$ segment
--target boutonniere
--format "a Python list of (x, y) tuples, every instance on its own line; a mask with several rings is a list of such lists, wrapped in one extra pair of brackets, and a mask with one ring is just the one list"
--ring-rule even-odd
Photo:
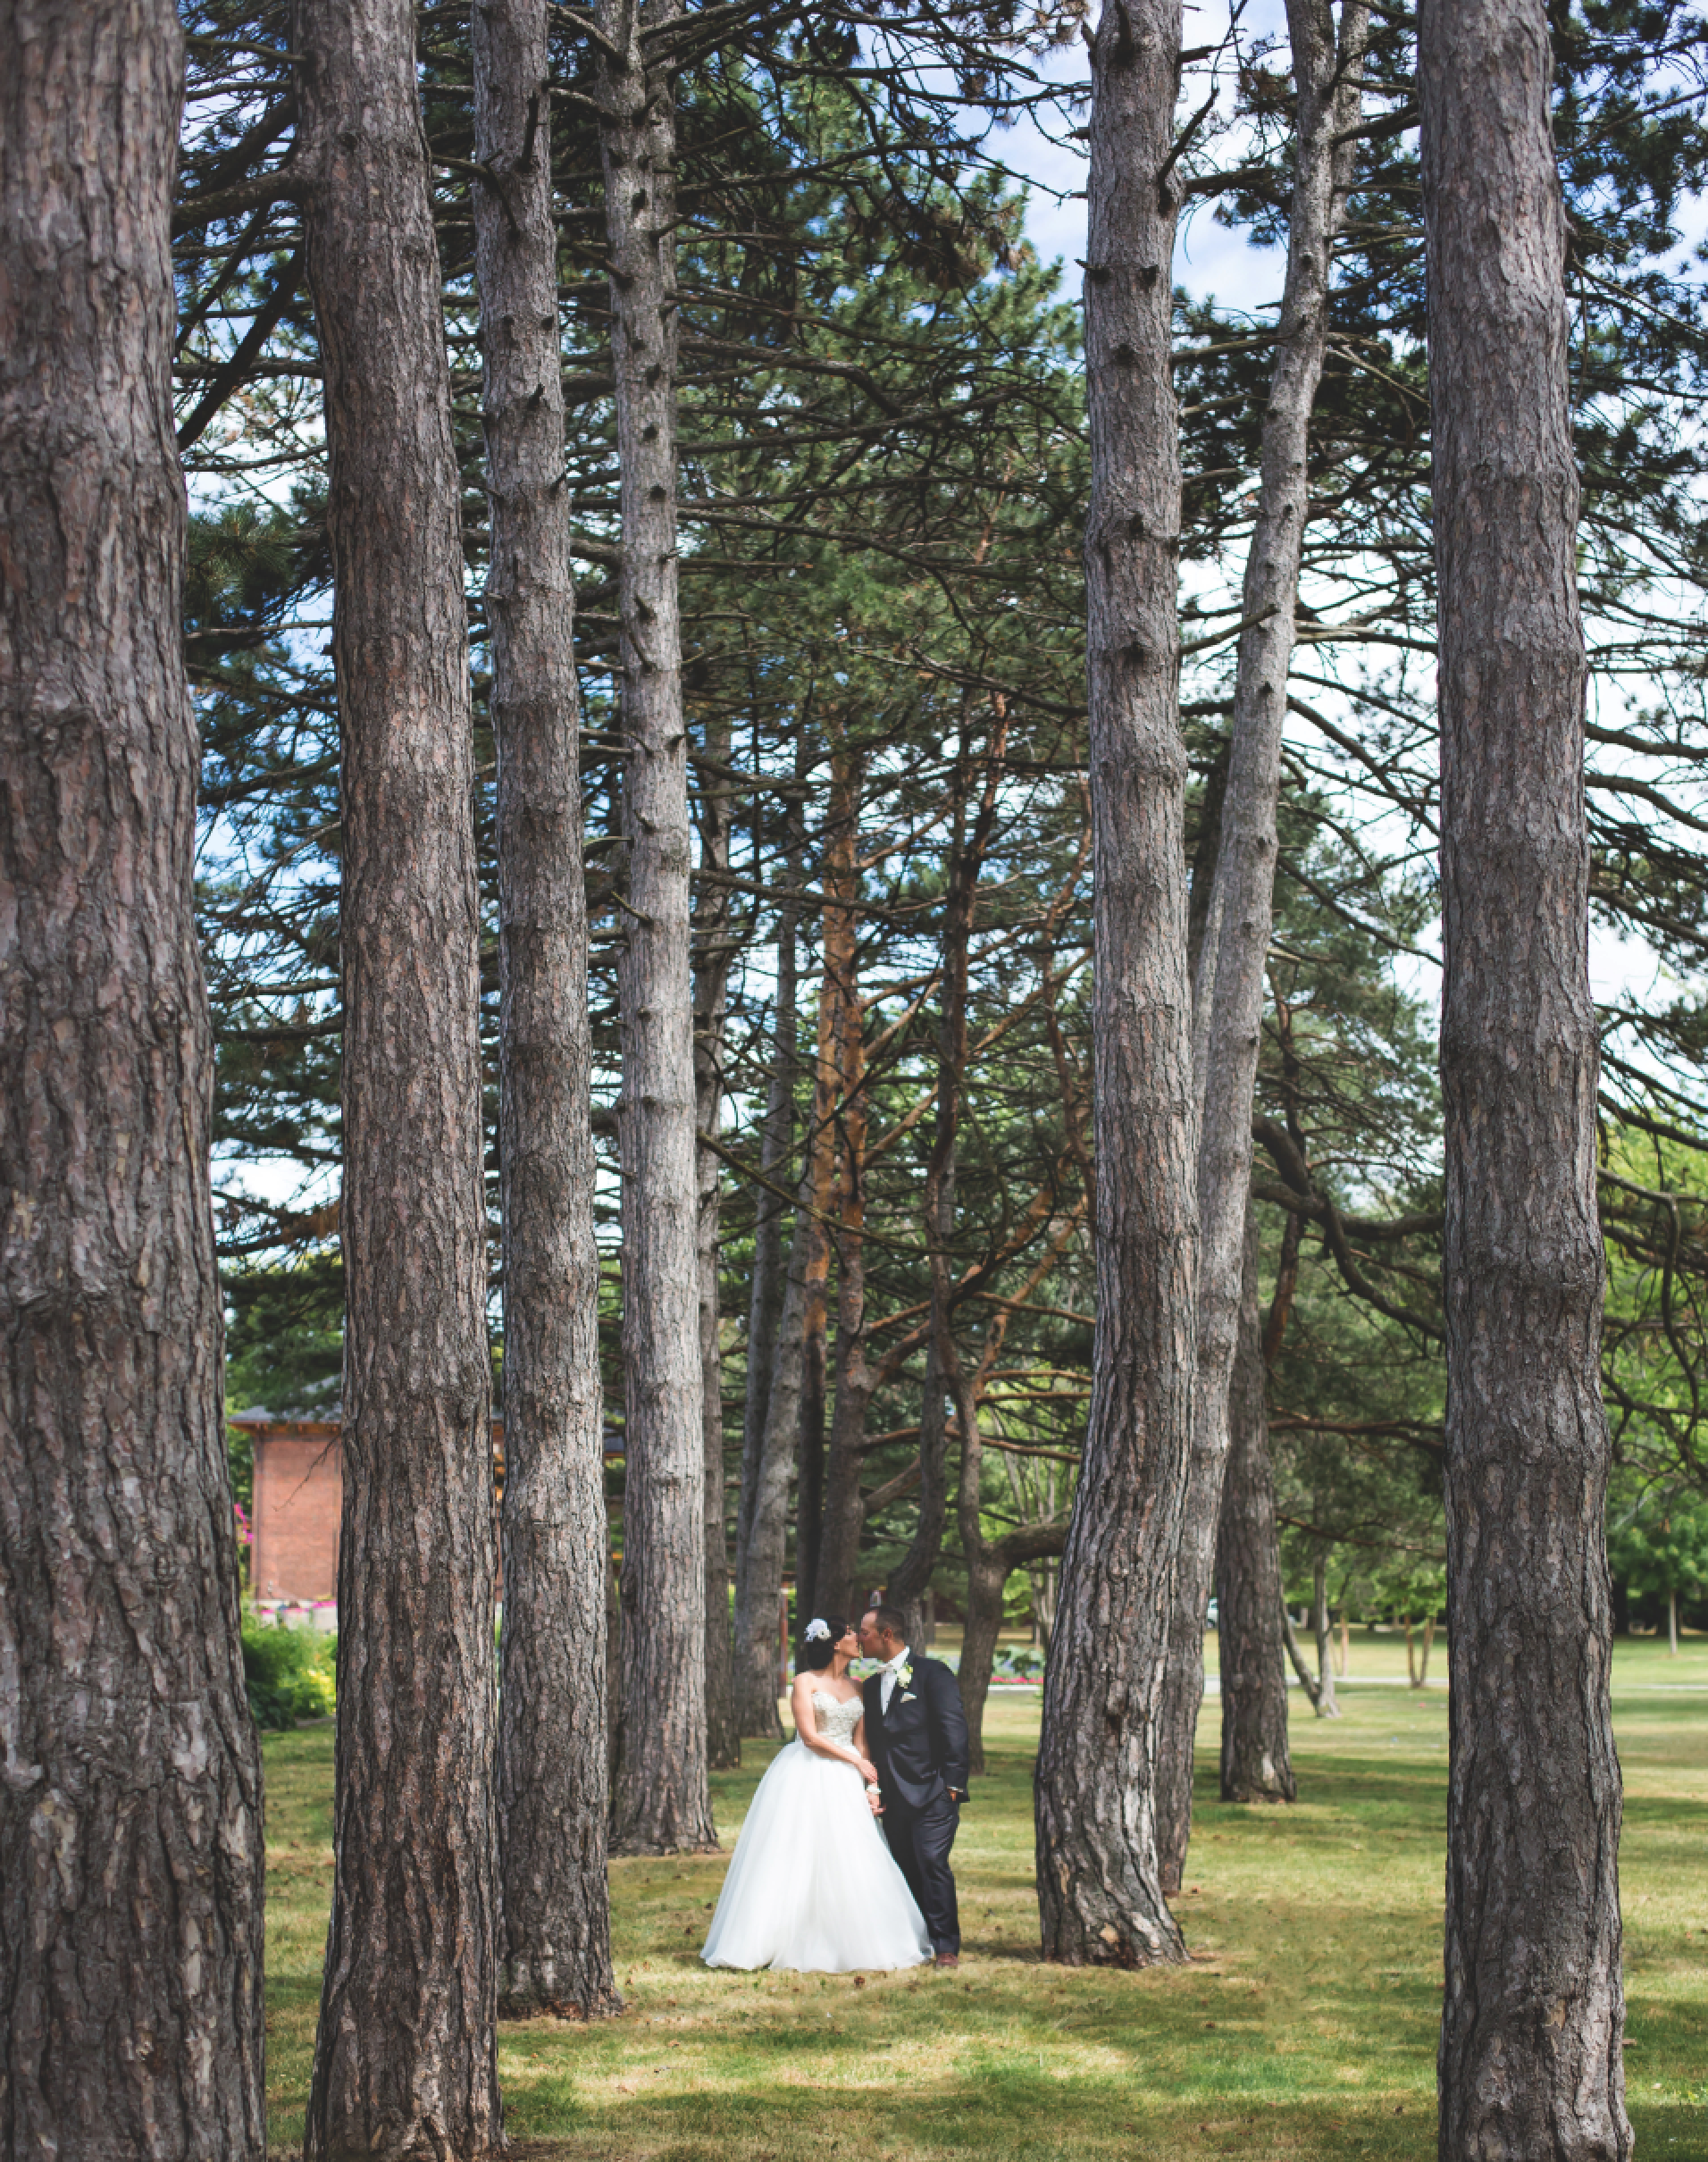
[(910, 1688), (913, 1672), (910, 1663), (902, 1666), (898, 1672), (898, 1680), (904, 1692)]

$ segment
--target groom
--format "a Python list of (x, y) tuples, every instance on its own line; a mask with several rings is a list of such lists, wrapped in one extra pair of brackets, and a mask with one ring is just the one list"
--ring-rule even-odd
[(882, 1663), (863, 1683), (866, 1744), (879, 1777), (883, 1829), (892, 1852), (925, 1918), (939, 1967), (959, 1966), (959, 1937), (956, 1889), (950, 1862), (961, 1803), (967, 1799), (968, 1735), (955, 1676), (945, 1664), (913, 1655), (904, 1638), (905, 1619), (897, 1608), (878, 1604), (863, 1615), (858, 1634), (863, 1655)]

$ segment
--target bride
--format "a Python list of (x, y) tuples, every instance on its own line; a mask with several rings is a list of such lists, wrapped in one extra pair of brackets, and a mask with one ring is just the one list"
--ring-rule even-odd
[(933, 1957), (924, 1918), (875, 1822), (877, 1773), (864, 1752), (862, 1696), (847, 1672), (858, 1649), (858, 1638), (845, 1619), (809, 1621), (804, 1635), (791, 1699), (797, 1739), (780, 1752), (760, 1781), (739, 1838), (702, 1956), (707, 1965), (749, 1970), (761, 1967), (836, 1973), (912, 1966)]

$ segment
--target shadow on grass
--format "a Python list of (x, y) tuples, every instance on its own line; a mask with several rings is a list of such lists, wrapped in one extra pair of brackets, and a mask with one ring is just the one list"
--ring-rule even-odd
[[(1167, 2162), (1217, 2154), (1300, 2162), (1358, 2156), (1427, 2162), (1435, 2155), (1434, 2088), (1446, 1770), (1442, 1702), (1352, 1706), (1344, 1722), (1294, 1725), (1302, 1801), (1290, 1810), (1223, 1806), (1214, 1797), (1215, 1704), (1201, 1732), (1194, 1839), (1179, 1914), (1197, 1958), (1185, 1968), (1137, 1974), (1042, 1965), (1034, 1897), (1029, 1707), (1001, 1705), (992, 1722), (989, 1764), (956, 1847), (967, 1961), (958, 1975), (709, 1976), (697, 1957), (741, 1820), (774, 1749), (751, 1747), (742, 1770), (714, 1780), (723, 1856), (621, 1861), (612, 1871), (615, 1953), (630, 2015), (587, 2028), (537, 2021), (500, 2030), (500, 2069), (510, 2129), (523, 2162), (1052, 2162), (1073, 2156)], [(1632, 2113), (1645, 2156), (1708, 2162), (1700, 1950), (1708, 1948), (1702, 1873), (1703, 1723), (1687, 1698), (1645, 1708), (1639, 1747), (1630, 1752), (1624, 1856)], [(329, 1875), (331, 1740), (318, 1732), (269, 1743), (270, 1850), (278, 1859), (270, 1911), (270, 2101), (281, 2153), (301, 2134)]]

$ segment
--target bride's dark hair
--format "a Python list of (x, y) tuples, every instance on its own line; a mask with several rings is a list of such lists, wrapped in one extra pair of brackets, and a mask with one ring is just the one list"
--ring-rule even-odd
[[(849, 1633), (850, 1625), (846, 1618), (833, 1614), (816, 1618), (806, 1625), (799, 1647), (796, 1663), (798, 1672), (818, 1672), (829, 1668), (837, 1643)], [(820, 1629), (828, 1630), (828, 1636), (818, 1634)]]

